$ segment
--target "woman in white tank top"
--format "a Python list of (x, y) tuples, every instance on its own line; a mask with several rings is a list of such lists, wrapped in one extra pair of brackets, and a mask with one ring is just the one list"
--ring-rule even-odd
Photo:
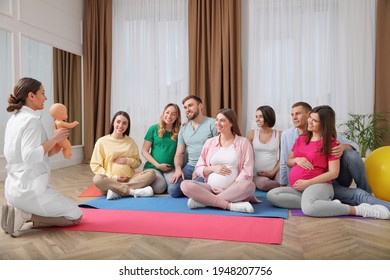
[(247, 136), (253, 146), (254, 152), (254, 183), (259, 190), (266, 191), (280, 186), (279, 179), (279, 165), (280, 143), (280, 132), (272, 128), (274, 127), (276, 120), (275, 113), (272, 107), (268, 106), (260, 106), (256, 111), (256, 123), (258, 127), (249, 131)]

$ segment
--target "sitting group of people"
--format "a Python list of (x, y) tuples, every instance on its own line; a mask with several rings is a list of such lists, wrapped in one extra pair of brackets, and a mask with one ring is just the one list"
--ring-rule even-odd
[(182, 102), (189, 122), (182, 126), (180, 108), (175, 104), (171, 103), (165, 106), (160, 118), (160, 122), (150, 127), (145, 136), (141, 154), (147, 159), (142, 172), (134, 172), (141, 163), (137, 145), (129, 135), (130, 117), (126, 112), (121, 111), (116, 113), (113, 118), (111, 124), (110, 134), (98, 139), (93, 152), (90, 163), (91, 168), (95, 175), (92, 180), (96, 186), (107, 199), (114, 199), (125, 196), (145, 197), (167, 192), (174, 198), (185, 196), (189, 197), (188, 206), (192, 208), (211, 206), (233, 211), (248, 212), (254, 212), (253, 208), (249, 201), (257, 202), (254, 192), (256, 187), (252, 181), (253, 165), (253, 149), (247, 138), (241, 135), (236, 116), (232, 109), (222, 109), (217, 115), (215, 120), (202, 114), (202, 100), (196, 96), (188, 96)]
[[(246, 137), (242, 136), (235, 112), (228, 108), (221, 109), (214, 119), (202, 114), (203, 103), (199, 97), (191, 95), (184, 98), (182, 102), (188, 122), (183, 125), (179, 106), (171, 102), (165, 106), (158, 123), (149, 128), (144, 138), (141, 155), (147, 160), (141, 172), (135, 172), (141, 165), (138, 146), (130, 136), (131, 121), (127, 113), (121, 110), (113, 116), (109, 134), (97, 140), (89, 165), (94, 173), (93, 183), (108, 200), (127, 196), (144, 197), (166, 193), (175, 198), (188, 196), (188, 208), (213, 207), (239, 212), (254, 213), (253, 204), (261, 202), (255, 196), (255, 188), (267, 192), (267, 200), (277, 207), (301, 209), (308, 216), (321, 217), (353, 215), (383, 219), (390, 219), (390, 202), (379, 199), (372, 195), (366, 177), (364, 164), (358, 153), (356, 144), (337, 134), (335, 124), (335, 113), (330, 106), (324, 105), (313, 108), (305, 102), (294, 103), (291, 110), (293, 128), (280, 132), (274, 129), (276, 118), (274, 110), (269, 106), (261, 106), (256, 111), (257, 128), (249, 131)], [(43, 109), (46, 98), (42, 84), (32, 78), (21, 78), (8, 99), (8, 112), (15, 112), (8, 122), (5, 134), (4, 153), (7, 163), (7, 177), (5, 183), (6, 204), (2, 206), (1, 226), (5, 232), (16, 237), (34, 227), (57, 226), (67, 226), (79, 223), (83, 215), (78, 206), (48, 186), (50, 170), (48, 158), (61, 150), (60, 142), (68, 137), (69, 130), (65, 128), (57, 129), (49, 140), (36, 111)], [(350, 188), (353, 179), (357, 188)]]
[[(119, 145), (102, 144), (104, 139), (111, 138), (131, 139), (126, 131), (130, 125), (130, 117), (124, 112), (117, 112), (112, 121), (110, 134), (98, 140), (91, 161), (91, 167), (95, 174), (93, 181), (108, 200), (124, 196), (150, 196), (166, 192), (174, 198), (185, 196), (189, 198), (187, 204), (190, 209), (209, 206), (233, 211), (254, 213), (252, 203), (259, 203), (255, 195), (256, 188), (267, 192), (267, 198), (274, 206), (286, 208), (301, 208), (306, 215), (317, 217), (348, 215), (354, 215), (384, 219), (390, 219), (390, 203), (374, 197), (367, 182), (364, 164), (357, 151), (358, 146), (341, 135), (337, 134), (335, 124), (335, 113), (330, 106), (324, 105), (313, 108), (303, 101), (293, 104), (291, 114), (294, 127), (282, 132), (275, 130), (276, 117), (273, 108), (269, 106), (261, 106), (256, 111), (256, 120), (257, 128), (249, 131), (246, 137), (242, 136), (235, 112), (229, 108), (220, 109), (215, 119), (202, 115), (202, 100), (196, 96), (188, 96), (182, 101), (188, 122), (181, 125), (180, 108), (175, 104), (169, 103), (162, 112), (159, 123), (150, 127), (144, 139), (142, 154), (147, 161), (141, 173), (127, 172), (123, 168), (136, 168), (141, 164), (137, 151), (131, 156), (129, 152), (139, 150), (133, 140), (124, 140), (129, 146), (123, 151), (119, 151)], [(357, 188), (350, 188), (353, 179)], [(127, 127), (120, 127), (123, 122), (127, 123)], [(132, 175), (123, 176), (120, 172)], [(126, 120), (119, 121), (124, 115)]]

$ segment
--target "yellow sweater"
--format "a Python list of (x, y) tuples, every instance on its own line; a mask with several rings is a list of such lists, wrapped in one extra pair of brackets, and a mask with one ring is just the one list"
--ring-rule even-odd
[[(135, 141), (130, 137), (126, 135), (123, 139), (116, 139), (109, 134), (98, 139), (95, 145), (90, 164), (92, 171), (96, 174), (103, 174), (110, 178), (116, 179), (119, 176), (123, 176), (132, 177), (135, 171), (141, 164), (138, 147)], [(120, 157), (127, 157), (127, 164), (118, 164), (113, 162), (113, 160)]]

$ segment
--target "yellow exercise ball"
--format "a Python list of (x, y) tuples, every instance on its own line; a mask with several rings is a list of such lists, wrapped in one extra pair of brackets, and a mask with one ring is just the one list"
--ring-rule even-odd
[(368, 155), (365, 161), (366, 172), (367, 176), (367, 180), (371, 188), (374, 195), (378, 198), (383, 200), (390, 201), (390, 146), (385, 146), (375, 150)]

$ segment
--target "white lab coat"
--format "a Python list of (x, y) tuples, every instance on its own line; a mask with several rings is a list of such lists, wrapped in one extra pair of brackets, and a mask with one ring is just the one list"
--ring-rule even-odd
[(31, 214), (47, 217), (65, 217), (69, 219), (78, 219), (82, 214), (81, 210), (74, 203), (57, 192), (48, 186), (50, 171), (48, 155), (44, 155), (44, 150), (42, 144), (48, 139), (44, 128), (36, 111), (24, 105), (20, 111), (12, 115), (7, 124), (5, 133), (4, 150), (4, 154), (7, 161), (7, 177), (5, 181), (5, 196), (8, 203)]

